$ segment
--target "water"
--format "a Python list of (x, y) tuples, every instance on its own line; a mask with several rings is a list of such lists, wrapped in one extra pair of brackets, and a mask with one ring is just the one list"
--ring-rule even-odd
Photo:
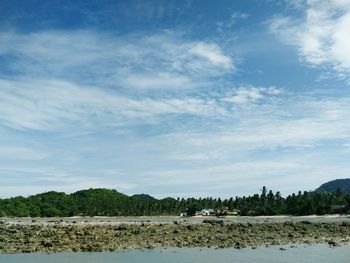
[(199, 262), (203, 263), (224, 262), (239, 262), (246, 263), (257, 262), (262, 263), (266, 262), (271, 263), (305, 262), (309, 263), (350, 262), (350, 245), (334, 248), (330, 248), (325, 245), (316, 245), (308, 246), (303, 245), (292, 248), (289, 246), (282, 246), (287, 250), (279, 250), (280, 246), (276, 247), (260, 247), (256, 249), (245, 248), (240, 250), (234, 249), (216, 249), (182, 248), (143, 250), (128, 250), (116, 252), (88, 253), (67, 253), (45, 254), (35, 253), (37, 254), (18, 254), (12, 255), (4, 254), (0, 255), (0, 262), (3, 263), (67, 263), (114, 263), (118, 262), (137, 263), (135, 262), (174, 263)]

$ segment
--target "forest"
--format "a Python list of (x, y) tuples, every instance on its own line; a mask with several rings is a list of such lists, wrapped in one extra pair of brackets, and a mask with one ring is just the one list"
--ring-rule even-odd
[(206, 208), (214, 209), (216, 211), (230, 211), (234, 210), (238, 211), (240, 215), (258, 216), (263, 215), (306, 215), (317, 214), (319, 215), (350, 212), (350, 195), (344, 193), (339, 189), (334, 192), (317, 191), (311, 192), (304, 191), (282, 197), (280, 192), (274, 192), (263, 187), (261, 193), (250, 196), (237, 197), (232, 197), (228, 199), (212, 198), (172, 198), (156, 199), (146, 195), (140, 195), (128, 196), (115, 190), (105, 189), (93, 189), (83, 190), (70, 194), (52, 191), (26, 197), (16, 197), (4, 199), (0, 199), (0, 217), (57, 217), (80, 216), (145, 216), (168, 215), (178, 215), (183, 212), (187, 212), (188, 215), (192, 215), (196, 211)]

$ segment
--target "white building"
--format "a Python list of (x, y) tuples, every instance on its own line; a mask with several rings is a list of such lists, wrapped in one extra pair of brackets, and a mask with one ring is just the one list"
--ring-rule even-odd
[(214, 214), (214, 209), (202, 209), (201, 211), (197, 211), (196, 214), (196, 215), (207, 216)]

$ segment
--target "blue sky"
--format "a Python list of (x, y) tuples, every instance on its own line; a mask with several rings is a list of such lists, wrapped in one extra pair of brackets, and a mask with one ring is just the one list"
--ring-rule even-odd
[(30, 0), (24, 1), (2, 0), (0, 7), (0, 197), (33, 194), (51, 190), (71, 192), (92, 187), (112, 188), (128, 194), (148, 193), (157, 197), (219, 196), (224, 197), (257, 193), (263, 185), (286, 194), (301, 190), (310, 190), (329, 180), (349, 177), (350, 165), (350, 0), (323, 1), (319, 0), (183, 1), (54, 1)]

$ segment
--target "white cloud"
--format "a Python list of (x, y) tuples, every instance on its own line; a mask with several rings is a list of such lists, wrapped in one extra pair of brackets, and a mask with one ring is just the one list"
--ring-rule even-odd
[[(331, 142), (349, 143), (350, 120), (349, 97), (311, 97), (286, 92), (278, 87), (239, 86), (229, 89), (227, 82), (216, 90), (220, 79), (224, 79), (235, 71), (236, 66), (233, 59), (216, 43), (204, 41), (191, 41), (180, 35), (165, 33), (148, 36), (135, 36), (113, 37), (90, 32), (42, 32), (28, 35), (14, 34), (1, 34), (0, 54), (13, 56), (7, 65), (14, 74), (0, 77), (0, 133), (12, 133), (12, 139), (21, 133), (21, 148), (10, 142), (1, 152), (0, 156), (13, 160), (16, 154), (23, 157), (17, 169), (6, 169), (5, 161), (1, 165), (1, 190), (7, 193), (32, 193), (49, 189), (70, 191), (91, 187), (114, 187), (127, 192), (155, 192), (154, 184), (158, 184), (167, 193), (175, 193), (184, 188), (184, 194), (194, 192), (193, 185), (200, 180), (198, 192), (208, 191), (225, 194), (248, 191), (255, 192), (263, 184), (274, 186), (284, 182), (286, 191), (300, 188), (300, 176), (306, 171), (310, 175), (304, 187), (311, 187), (320, 173), (324, 179), (331, 177), (331, 171), (315, 165), (320, 158), (307, 156), (306, 152)], [(312, 64), (329, 63), (322, 53), (324, 49), (322, 40), (319, 48), (311, 42), (304, 47)], [(293, 21), (289, 19), (273, 23), (276, 32)], [(341, 35), (334, 37), (338, 45), (332, 45), (338, 50), (345, 47)], [(25, 166), (33, 160), (40, 162), (45, 169)], [(345, 164), (336, 170), (341, 176), (350, 170)], [(14, 186), (25, 182), (33, 184), (14, 190)], [(300, 39), (282, 36), (298, 45)], [(298, 29), (300, 22), (296, 22), (291, 29)], [(126, 175), (119, 174), (119, 168), (123, 168)], [(70, 133), (78, 134), (75, 142)], [(295, 159), (288, 159), (290, 151)], [(332, 64), (340, 75), (341, 70)], [(252, 178), (256, 183), (250, 186)], [(101, 166), (110, 171), (102, 171)], [(124, 178), (132, 173), (132, 178)]]
[(224, 33), (228, 31), (231, 31), (238, 21), (243, 20), (244, 20), (250, 17), (250, 15), (245, 13), (237, 12), (238, 11), (234, 12), (233, 12), (227, 20), (218, 21), (217, 24), (217, 28), (220, 33)]
[[(27, 111), (31, 112), (32, 119), (28, 119), (26, 124), (31, 122), (39, 127), (44, 122), (44, 127), (62, 124), (62, 119), (69, 119), (78, 129), (82, 129), (81, 120), (90, 122), (99, 129), (106, 125), (119, 121), (120, 126), (126, 128), (133, 120), (138, 124), (153, 118), (158, 122), (157, 128), (167, 127), (165, 131), (158, 135), (129, 138), (127, 134), (105, 139), (109, 142), (101, 143), (101, 137), (86, 137), (91, 144), (73, 145), (62, 153), (49, 150), (53, 155), (46, 163), (46, 169), (23, 166), (10, 170), (2, 165), (1, 175), (3, 195), (7, 193), (26, 194), (44, 191), (48, 189), (70, 191), (91, 187), (114, 187), (121, 191), (129, 193), (145, 192), (159, 196), (165, 196), (182, 191), (181, 196), (199, 196), (204, 194), (226, 196), (238, 194), (256, 193), (264, 185), (288, 194), (293, 191), (314, 189), (322, 181), (344, 177), (350, 170), (347, 164), (338, 163), (331, 159), (344, 158), (339, 156), (348, 152), (331, 151), (322, 147), (330, 142), (339, 142), (342, 146), (350, 142), (349, 98), (316, 98), (291, 94), (286, 95), (277, 88), (260, 88), (264, 98), (261, 103), (251, 103), (251, 107), (242, 107), (226, 108), (227, 104), (219, 99), (210, 101), (190, 97), (153, 100), (149, 98), (138, 100), (124, 97), (114, 92), (87, 87), (77, 87), (66, 82), (61, 82), (61, 86), (54, 82), (48, 83), (38, 90), (30, 87), (38, 87), (23, 80), (23, 87), (10, 96), (2, 89), (1, 98), (13, 102), (3, 107), (19, 107), (17, 114), (21, 117)], [(103, 169), (85, 167), (84, 156), (79, 160), (68, 161), (64, 158), (67, 152), (75, 153), (78, 157), (82, 147), (94, 146), (93, 151), (96, 155), (97, 166), (108, 166)], [(179, 115), (186, 112), (187, 115), (204, 117), (204, 123), (196, 119), (186, 122), (182, 119), (173, 123), (168, 118), (160, 118), (161, 114)], [(28, 184), (24, 187), (13, 188), (19, 181), (26, 182), (40, 182), (40, 187)], [(55, 169), (75, 163), (74, 169)], [(39, 92), (46, 99), (34, 101), (38, 94), (32, 90)], [(176, 132), (168, 133), (174, 126), (181, 126)], [(115, 156), (112, 158), (108, 157), (104, 162), (100, 160), (101, 156)], [(13, 121), (13, 126), (22, 124)], [(161, 187), (163, 194), (157, 192)], [(129, 139), (123, 145), (125, 137)], [(285, 96), (281, 101), (279, 95)], [(33, 101), (33, 105), (25, 101)], [(62, 143), (68, 142), (63, 138)]]
[(196, 43), (194, 46), (189, 49), (189, 53), (199, 57), (203, 58), (208, 62), (214, 66), (217, 66), (227, 70), (233, 69), (233, 64), (231, 59), (223, 53), (217, 45), (213, 44), (200, 43)]
[(128, 193), (137, 187), (137, 184), (128, 182), (120, 175), (120, 171), (116, 170), (111, 174), (102, 170), (88, 171), (83, 171), (78, 168), (72, 169), (65, 169), (62, 167), (57, 168), (52, 165), (48, 166), (38, 165), (39, 166), (28, 165), (13, 167), (15, 166), (1, 166), (0, 171), (1, 175), (0, 180), (0, 197), (5, 197), (21, 195), (27, 195), (50, 191), (60, 191), (68, 193), (93, 187), (96, 188), (112, 188), (124, 193)]
[(124, 96), (112, 90), (107, 90), (86, 86), (78, 86), (72, 83), (61, 80), (40, 80), (22, 79), (20, 80), (0, 80), (0, 115), (1, 125), (17, 129), (48, 130), (52, 130), (63, 128), (68, 125), (85, 124), (87, 128), (96, 122), (103, 126), (116, 126), (123, 127), (136, 122), (141, 123), (152, 123), (156, 117), (167, 114), (188, 114), (200, 116), (213, 116), (227, 113), (223, 106), (215, 104), (213, 101), (204, 99), (183, 96), (178, 98), (160, 98), (156, 99), (148, 98), (143, 98), (137, 99)]
[(150, 74), (134, 74), (126, 76), (126, 78), (121, 80), (121, 85), (123, 86), (135, 88), (140, 89), (179, 89), (192, 88), (196, 85), (188, 78), (190, 77), (179, 75), (166, 73), (162, 73)]
[(238, 87), (240, 88), (234, 90), (233, 94), (232, 94), (228, 96), (228, 94), (223, 98), (221, 99), (222, 101), (236, 104), (241, 105), (249, 105), (250, 103), (254, 103), (267, 97), (268, 96), (274, 95), (278, 95), (282, 93), (282, 89), (274, 87), (265, 88), (263, 87), (259, 87), (250, 86), (246, 87)]
[(335, 0), (329, 1), (313, 0), (309, 0), (304, 2), (303, 14), (302, 18), (280, 17), (273, 19), (270, 23), (270, 30), (287, 43), (297, 46), (301, 57), (311, 65), (316, 66), (321, 66), (333, 71), (338, 78), (349, 79), (350, 61), (350, 45), (348, 44), (350, 40), (350, 0)]
[[(0, 81), (0, 118), (2, 126), (23, 130), (27, 129), (58, 132), (68, 127), (73, 130), (77, 125), (87, 130), (97, 130), (104, 127), (113, 127), (126, 128), (136, 124), (156, 124), (160, 127), (166, 126), (169, 132), (177, 127), (182, 127), (186, 133), (178, 138), (181, 146), (181, 141), (192, 142), (199, 145), (206, 144), (231, 146), (240, 150), (245, 149), (287, 147), (301, 147), (328, 140), (339, 139), (347, 139), (350, 128), (348, 120), (350, 114), (348, 106), (350, 102), (349, 98), (317, 99), (289, 94), (284, 94), (283, 90), (275, 87), (240, 87), (220, 97), (214, 97), (180, 96), (168, 98), (151, 98), (147, 97), (135, 98), (123, 95), (113, 90), (108, 90), (87, 86), (78, 86), (70, 82), (59, 80), (44, 80), (19, 79), (15, 81)], [(188, 158), (205, 158), (197, 153), (190, 153)], [(182, 123), (181, 117), (190, 116), (193, 121)], [(169, 121), (170, 116), (181, 118), (174, 122)], [(216, 133), (212, 135), (210, 127), (215, 127)], [(206, 120), (204, 125), (200, 119)], [(245, 106), (241, 108), (236, 106)]]
[(185, 95), (197, 88), (211, 87), (214, 77), (233, 73), (235, 68), (233, 61), (217, 44), (210, 42), (188, 40), (184, 35), (173, 32), (166, 32), (150, 35), (134, 35), (114, 36), (87, 31), (46, 31), (37, 33), (23, 34), (8, 32), (1, 32), (0, 55), (12, 57), (3, 63), (12, 73), (0, 77), (0, 125), (17, 129), (48, 130), (58, 129), (77, 123), (91, 127), (95, 124), (121, 126), (133, 123), (156, 123), (160, 116), (168, 114), (188, 114), (200, 116), (226, 115), (225, 107), (217, 104), (211, 99)]
[(172, 32), (166, 32), (147, 36), (143, 35), (112, 36), (85, 31), (47, 31), (28, 34), (20, 34), (4, 32), (0, 34), (2, 41), (0, 48), (0, 54), (13, 56), (7, 66), (17, 74), (38, 78), (62, 78), (78, 83), (99, 85), (118, 88), (145, 89), (160, 89), (164, 88), (179, 89), (198, 87), (209, 81), (210, 77), (220, 75), (233, 73), (235, 67), (232, 58), (226, 54), (216, 43), (208, 43), (204, 41), (195, 41), (187, 40), (185, 36)]
[(225, 149), (230, 149), (229, 152), (241, 152), (259, 149), (298, 148), (307, 148), (332, 141), (341, 140), (350, 140), (350, 119), (349, 98), (344, 98), (332, 100), (328, 99), (321, 99), (317, 100), (307, 97), (295, 97), (291, 98), (286, 98), (282, 101), (273, 101), (266, 105), (256, 105), (250, 108), (234, 109), (223, 126), (216, 127), (215, 132), (188, 132), (166, 135), (170, 141), (175, 141), (181, 149), (199, 147), (201, 152), (211, 152), (216, 149), (220, 149), (223, 158), (225, 158)]
[(6, 146), (2, 146), (0, 149), (0, 158), (3, 160), (33, 160), (31, 161), (45, 159), (48, 155), (44, 152), (39, 150), (28, 148), (20, 147)]
[[(145, 185), (154, 189), (166, 189), (171, 192), (177, 189), (182, 189), (182, 192), (178, 192), (173, 196), (188, 197), (199, 197), (212, 196), (225, 197), (251, 195), (258, 193), (263, 186), (276, 191), (280, 191), (285, 195), (302, 190), (314, 190), (320, 185), (319, 182), (333, 179), (334, 173), (340, 178), (346, 177), (350, 167), (343, 167), (319, 164), (319, 169), (315, 169), (314, 163), (309, 163), (301, 158), (293, 158), (286, 160), (279, 158), (273, 160), (233, 162), (222, 165), (209, 165), (205, 167), (201, 167), (185, 169), (162, 170), (146, 172), (140, 180)], [(163, 193), (155, 192), (159, 195), (165, 197)], [(194, 190), (193, 184), (196, 186)], [(302, 187), (300, 182), (302, 180)]]

